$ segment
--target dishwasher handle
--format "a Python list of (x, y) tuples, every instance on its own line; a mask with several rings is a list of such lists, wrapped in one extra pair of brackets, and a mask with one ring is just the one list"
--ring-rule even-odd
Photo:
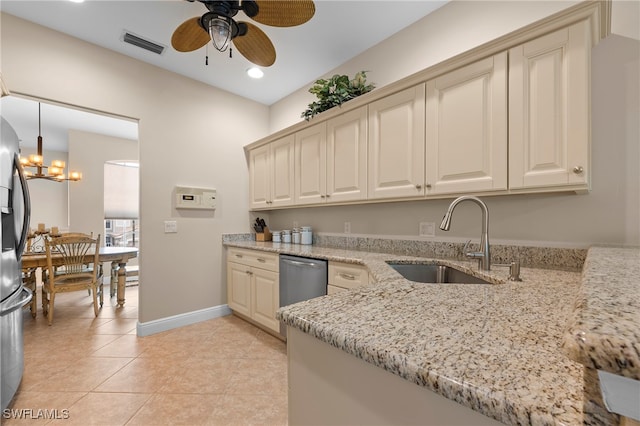
[(304, 267), (319, 268), (323, 267), (323, 265), (319, 263), (311, 262), (306, 262), (289, 259), (281, 259), (282, 262), (295, 266)]

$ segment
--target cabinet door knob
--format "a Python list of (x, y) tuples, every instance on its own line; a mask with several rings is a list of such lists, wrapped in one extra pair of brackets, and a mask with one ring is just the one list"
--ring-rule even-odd
[(573, 169), (573, 173), (575, 174), (579, 174), (583, 173), (584, 170), (582, 166), (575, 166)]
[(325, 198), (326, 196), (323, 194), (321, 194), (321, 198)]
[(431, 184), (427, 183), (426, 186), (427, 189), (429, 189), (433, 186)]
[(416, 184), (415, 186), (417, 190), (420, 190), (422, 187), (422, 185), (420, 184)]

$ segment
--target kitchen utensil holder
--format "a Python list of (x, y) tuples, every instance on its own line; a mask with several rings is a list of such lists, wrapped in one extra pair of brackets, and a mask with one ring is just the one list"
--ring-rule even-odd
[(256, 234), (256, 241), (272, 241), (272, 234), (269, 230), (268, 227), (264, 227), (263, 232), (257, 233)]

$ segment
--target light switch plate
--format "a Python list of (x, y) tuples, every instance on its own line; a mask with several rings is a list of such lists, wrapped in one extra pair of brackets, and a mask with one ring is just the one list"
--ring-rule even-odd
[(167, 233), (177, 233), (177, 221), (165, 221), (164, 224), (164, 232)]

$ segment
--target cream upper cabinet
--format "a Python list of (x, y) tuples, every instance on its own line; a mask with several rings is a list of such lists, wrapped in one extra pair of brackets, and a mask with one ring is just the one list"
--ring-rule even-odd
[(249, 153), (249, 168), (250, 190), (250, 208), (268, 208), (271, 200), (271, 186), (270, 179), (271, 169), (270, 146), (266, 145), (253, 149)]
[(363, 106), (331, 119), (327, 123), (327, 175), (326, 188), (327, 202), (338, 202), (362, 200), (367, 199), (367, 107)]
[(368, 199), (421, 197), (424, 195), (425, 163), (425, 83), (410, 88), (375, 101), (369, 104), (368, 123), (369, 146), (368, 151)]
[(312, 126), (300, 131), (295, 134), (295, 204), (300, 205), (321, 203), (325, 201), (327, 191), (326, 190), (326, 123), (324, 122)]
[(426, 195), (501, 190), (507, 190), (507, 53), (504, 52), (445, 74), (426, 82)]
[(587, 21), (582, 21), (510, 49), (509, 54), (509, 183), (510, 189), (562, 186), (581, 186), (588, 190), (590, 172), (590, 33)]
[(295, 204), (299, 205), (364, 200), (367, 194), (366, 186), (367, 130), (366, 125), (367, 119), (365, 106), (302, 130), (295, 134)]
[(251, 150), (249, 155), (250, 197), (251, 209), (268, 208), (293, 205), (294, 201), (294, 136), (290, 135), (283, 138)]

